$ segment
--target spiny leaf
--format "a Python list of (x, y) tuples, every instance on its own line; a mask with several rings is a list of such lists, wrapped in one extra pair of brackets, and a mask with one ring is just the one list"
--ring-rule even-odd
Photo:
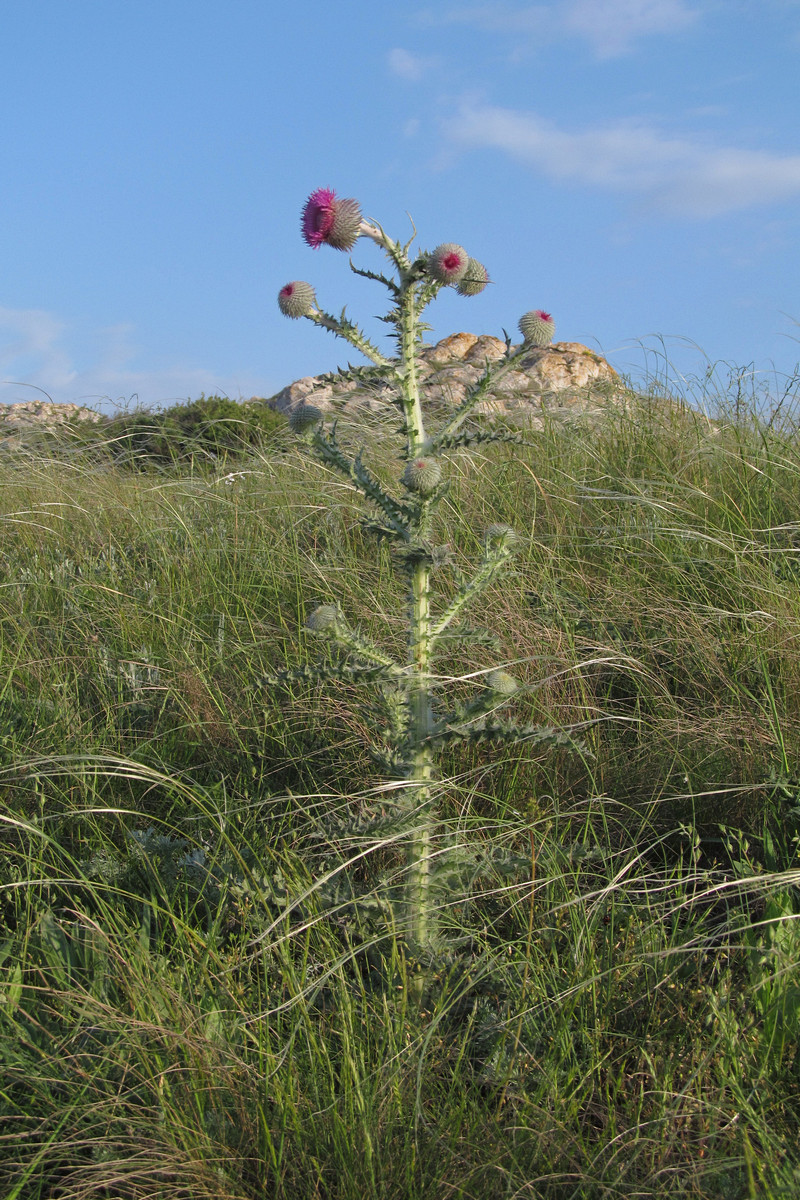
[(371, 683), (395, 677), (391, 667), (384, 665), (372, 665), (368, 666), (345, 663), (331, 663), (323, 665), (315, 665), (307, 664), (296, 668), (278, 671), (273, 674), (264, 676), (251, 686), (256, 691), (271, 687), (283, 687), (296, 682), (315, 683), (337, 680), (365, 683)]
[(400, 288), (396, 281), (378, 272), (374, 272), (366, 269), (356, 267), (351, 259), (349, 263), (351, 269), (356, 275), (382, 283), (392, 292), (395, 297), (399, 296), (400, 292)]
[(520, 433), (516, 432), (499, 430), (470, 430), (455, 434), (436, 436), (432, 437), (425, 449), (431, 451), (435, 450), (454, 449), (493, 442), (497, 442), (528, 446), (533, 444)]
[(490, 742), (512, 744), (519, 743), (561, 746), (577, 750), (585, 754), (589, 753), (584, 743), (574, 738), (568, 731), (550, 726), (530, 725), (522, 725), (511, 721), (491, 720), (486, 719), (467, 726), (450, 726), (436, 733), (429, 739), (432, 744), (447, 745), (465, 741), (480, 743)]

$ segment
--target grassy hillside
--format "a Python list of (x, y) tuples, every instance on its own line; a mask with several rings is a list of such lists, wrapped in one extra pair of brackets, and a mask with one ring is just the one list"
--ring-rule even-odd
[[(1, 461), (3, 538), (0, 547), (0, 898), (4, 931), (0, 948), (0, 1180), (5, 1198), (430, 1199), (795, 1196), (799, 1187), (800, 1015), (800, 436), (789, 412), (761, 416), (739, 401), (708, 416), (653, 395), (597, 424), (554, 424), (516, 444), (454, 454), (439, 539), (452, 550), (438, 577), (448, 592), (492, 521), (514, 526), (525, 540), (514, 574), (495, 587), (475, 621), (489, 633), (440, 669), (456, 682), (491, 665), (507, 666), (529, 686), (514, 703), (520, 720), (565, 731), (564, 744), (453, 748), (438, 786), (453, 874), (440, 903), (446, 938), (421, 1010), (409, 1001), (408, 960), (387, 900), (401, 857), (392, 836), (365, 835), (360, 816), (379, 814), (387, 789), (369, 753), (370, 693), (347, 682), (270, 687), (264, 677), (307, 658), (304, 616), (318, 604), (339, 603), (359, 628), (387, 648), (402, 645), (404, 593), (387, 550), (363, 529), (355, 493), (303, 452), (273, 415), (233, 436), (230, 412), (207, 414), (201, 454), (194, 415), (148, 435), (117, 430), (7, 447)], [(365, 456), (380, 477), (389, 469), (376, 423)]]

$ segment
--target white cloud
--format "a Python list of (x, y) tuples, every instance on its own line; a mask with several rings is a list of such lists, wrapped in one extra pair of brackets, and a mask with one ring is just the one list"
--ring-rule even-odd
[(690, 6), (687, 0), (552, 0), (549, 4), (519, 5), (507, 4), (466, 6), (441, 13), (424, 13), (423, 20), (429, 24), (466, 24), (487, 32), (531, 35), (542, 41), (560, 37), (577, 37), (587, 41), (599, 58), (613, 57), (630, 51), (637, 39), (648, 36), (673, 34), (687, 28), (699, 18), (701, 9)]
[(470, 25), (488, 32), (503, 32), (541, 34), (545, 31), (553, 16), (552, 5), (526, 5), (522, 7), (505, 3), (465, 6), (442, 13), (425, 12), (422, 17), (424, 23), (433, 25), (446, 24), (463, 24)]
[(138, 397), (142, 405), (149, 408), (215, 392), (232, 396), (259, 394), (258, 384), (245, 380), (226, 380), (214, 373), (197, 367), (138, 368), (135, 364), (137, 351), (131, 340), (132, 328), (125, 324), (86, 332), (70, 326), (52, 313), (37, 309), (20, 310), (0, 307), (0, 405), (49, 399), (57, 403), (79, 403), (108, 412), (116, 405), (129, 403)]
[(570, 0), (563, 7), (560, 16), (565, 29), (589, 41), (598, 57), (611, 57), (628, 52), (636, 39), (647, 36), (676, 33), (689, 26), (699, 17), (699, 11), (688, 7), (684, 0)]
[(417, 82), (436, 61), (432, 58), (415, 55), (402, 48), (393, 48), (386, 56), (391, 73), (400, 78), (412, 82)]
[(498, 149), (556, 181), (642, 195), (651, 207), (669, 214), (690, 217), (710, 217), (741, 209), (778, 202), (800, 196), (800, 155), (782, 156), (765, 152), (712, 146), (686, 137), (668, 136), (644, 124), (635, 122), (620, 123), (579, 132), (565, 131), (535, 114), (488, 106), (465, 107), (458, 116), (444, 122), (445, 133), (453, 143), (466, 147)]
[[(13, 402), (7, 395), (7, 388), (19, 386), (5, 381), (12, 380), (35, 387), (41, 387), (37, 377), (44, 366), (55, 387), (68, 387), (76, 377), (69, 356), (61, 344), (66, 325), (53, 315), (41, 310), (16, 310), (0, 307), (0, 401), (7, 404)], [(34, 398), (29, 394), (14, 399)]]

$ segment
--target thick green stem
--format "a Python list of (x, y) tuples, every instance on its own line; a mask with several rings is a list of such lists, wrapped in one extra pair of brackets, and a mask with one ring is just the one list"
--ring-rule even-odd
[(407, 452), (410, 459), (420, 452), (425, 442), (425, 433), (418, 385), (416, 351), (418, 309), (415, 282), (406, 277), (402, 282), (400, 300), (400, 365), (399, 372), (407, 439)]
[[(435, 727), (431, 686), (431, 660), (434, 641), (431, 607), (431, 565), (426, 553), (409, 560), (408, 629), (407, 656), (404, 670), (361, 640), (351, 631), (339, 628), (334, 635), (346, 651), (387, 672), (403, 671), (405, 711), (404, 778), (408, 785), (406, 800), (415, 817), (407, 846), (405, 909), (405, 925), (411, 953), (421, 962), (428, 957), (435, 940), (435, 915), (432, 897), (432, 852), (437, 815), (433, 803), (434, 756), (432, 735)], [(396, 307), (392, 320), (397, 333), (399, 353), (396, 365), (390, 363), (362, 331), (343, 315), (338, 319), (315, 308), (307, 315), (311, 320), (348, 341), (380, 367), (394, 366), (391, 374), (400, 391), (408, 461), (425, 453), (426, 437), (419, 388), (417, 364), (421, 314), (441, 285), (432, 283), (418, 262), (410, 262), (407, 247), (390, 239), (378, 225), (362, 221), (361, 235), (369, 237), (385, 251), (398, 272), (399, 284), (375, 275), (390, 288)], [(338, 448), (334, 431), (316, 430), (313, 443), (321, 458), (349, 477), (382, 512), (394, 537), (418, 548), (425, 536), (429, 519), (429, 505), (418, 500), (402, 504), (392, 498), (361, 462), (360, 456), (352, 461)], [(424, 976), (420, 973), (414, 987), (420, 999)]]
[(431, 785), (433, 777), (433, 761), (429, 740), (434, 725), (429, 682), (431, 648), (430, 567), (421, 562), (414, 565), (411, 578), (411, 618), (409, 634), (409, 703), (411, 714), (411, 736), (412, 750), (409, 767), (409, 781), (414, 785), (410, 797), (417, 814), (408, 849), (407, 915), (409, 943), (415, 952), (423, 951), (430, 945), (434, 932), (434, 919), (431, 903), (431, 857), (434, 816), (431, 803)]
[[(410, 577), (408, 653), (408, 701), (410, 713), (410, 749), (408, 773), (411, 800), (417, 815), (408, 846), (407, 919), (409, 944), (415, 953), (425, 952), (430, 946), (434, 935), (434, 918), (431, 899), (431, 855), (435, 814), (432, 807), (431, 790), (434, 763), (429, 740), (433, 725), (432, 700), (430, 689), (431, 649), (431, 580), (429, 562), (420, 559), (412, 567)], [(398, 376), (402, 392), (408, 458), (416, 456), (426, 441), (419, 391), (416, 363), (418, 307), (417, 284), (409, 270), (402, 271), (399, 304), (400, 363)]]

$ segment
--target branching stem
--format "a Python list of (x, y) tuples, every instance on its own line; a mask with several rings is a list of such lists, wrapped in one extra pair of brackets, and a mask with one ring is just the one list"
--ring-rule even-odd
[[(338, 319), (311, 304), (303, 314), (286, 309), (295, 293), (285, 288), (284, 309), (289, 316), (302, 315), (350, 343), (379, 368), (380, 378), (392, 384), (402, 417), (404, 471), (401, 480), (409, 495), (399, 500), (362, 461), (360, 453), (353, 457), (338, 444), (335, 429), (319, 425), (306, 440), (320, 458), (348, 479), (378, 511), (382, 521), (371, 526), (395, 544), (407, 579), (408, 620), (405, 662), (396, 661), (347, 624), (334, 606), (321, 606), (309, 627), (334, 642), (351, 672), (384, 686), (389, 716), (384, 738), (390, 770), (395, 774), (404, 822), (407, 826), (406, 875), (402, 918), (409, 949), (420, 970), (413, 985), (416, 998), (422, 999), (426, 964), (431, 961), (438, 940), (433, 878), (434, 840), (439, 819), (434, 791), (436, 755), (447, 740), (511, 741), (538, 736), (551, 740), (555, 733), (498, 721), (492, 714), (502, 704), (500, 691), (478, 699), (460, 713), (462, 721), (455, 725), (437, 715), (431, 660), (437, 643), (461, 612), (490, 585), (512, 557), (516, 534), (503, 525), (488, 533), (483, 557), (471, 578), (462, 582), (439, 616), (433, 614), (432, 573), (440, 548), (430, 543), (435, 509), (446, 489), (436, 455), (483, 440), (519, 440), (519, 434), (506, 431), (461, 430), (463, 424), (497, 379), (514, 368), (530, 347), (513, 351), (506, 335), (507, 354), (499, 363), (491, 364), (434, 436), (426, 435), (420, 392), (419, 363), (425, 308), (451, 280), (447, 272), (463, 269), (463, 249), (449, 244), (438, 249), (448, 253), (439, 261), (437, 252), (410, 257), (413, 237), (404, 245), (388, 236), (379, 224), (362, 219), (357, 236), (368, 238), (382, 249), (394, 269), (384, 274), (350, 265), (355, 273), (386, 286), (393, 305), (384, 319), (393, 328), (398, 357), (389, 360), (343, 312)], [(345, 224), (328, 228), (330, 244), (352, 232), (347, 224), (353, 206), (344, 202), (338, 216)], [(327, 221), (331, 202), (328, 193), (312, 195), (309, 202)], [(299, 299), (314, 291), (306, 284), (299, 286)]]

